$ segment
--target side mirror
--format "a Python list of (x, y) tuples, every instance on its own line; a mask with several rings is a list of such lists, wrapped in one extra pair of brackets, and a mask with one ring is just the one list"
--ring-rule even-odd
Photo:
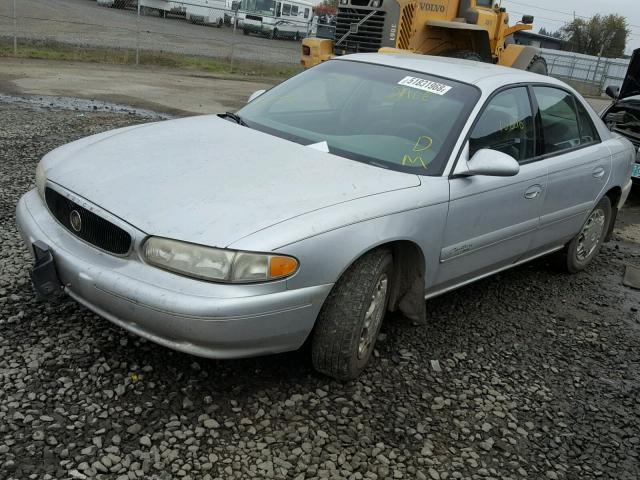
[(605, 93), (610, 97), (615, 100), (617, 99), (620, 93), (620, 88), (616, 86), (608, 86), (606, 89)]
[(520, 170), (520, 164), (511, 156), (495, 150), (485, 149), (481, 149), (474, 154), (472, 158), (467, 161), (467, 175), (508, 177), (517, 175)]
[(249, 97), (247, 103), (249, 103), (267, 91), (263, 89), (253, 92)]

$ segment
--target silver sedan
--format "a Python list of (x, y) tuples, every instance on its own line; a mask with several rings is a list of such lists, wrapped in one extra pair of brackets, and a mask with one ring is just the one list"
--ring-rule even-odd
[(313, 364), (321, 372), (342, 380), (357, 377), (370, 359), (385, 312), (398, 310), (418, 322), (426, 316), (426, 299), (552, 252), (567, 272), (579, 272), (589, 264), (612, 231), (616, 215), (628, 196), (635, 152), (630, 142), (610, 132), (580, 95), (560, 81), (530, 73), (466, 61), (414, 55), (357, 54), (323, 63), (265, 92), (257, 92), (240, 112), (180, 119), (125, 128), (88, 137), (56, 149), (43, 158), (36, 171), (37, 188), (25, 194), (17, 205), (17, 220), (25, 242), (36, 260), (32, 275), (37, 294), (47, 299), (64, 293), (115, 324), (161, 345), (207, 358), (235, 358), (294, 350), (310, 339)]

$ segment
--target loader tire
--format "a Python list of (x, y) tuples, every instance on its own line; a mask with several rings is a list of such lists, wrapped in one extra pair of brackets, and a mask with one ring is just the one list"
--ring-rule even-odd
[(548, 69), (546, 60), (543, 57), (536, 55), (531, 61), (528, 67), (527, 66), (527, 71), (547, 76), (548, 74)]
[(443, 53), (442, 56), (453, 58), (456, 58), (481, 62), (484, 62), (482, 56), (476, 52), (469, 50), (450, 50)]

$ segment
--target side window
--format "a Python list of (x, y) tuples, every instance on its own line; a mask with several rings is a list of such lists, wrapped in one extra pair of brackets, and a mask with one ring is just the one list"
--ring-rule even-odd
[(555, 153), (580, 146), (581, 142), (580, 131), (576, 109), (576, 103), (572, 95), (562, 90), (551, 87), (534, 87), (535, 94), (539, 107), (542, 126), (542, 139), (544, 144), (545, 154)]
[(493, 0), (477, 0), (477, 6), (481, 7), (485, 7), (490, 8), (493, 6)]
[(297, 16), (298, 14), (298, 6), (294, 6), (296, 5), (292, 6), (291, 7), (291, 15), (293, 16)]
[(286, 15), (287, 16), (291, 14), (291, 6), (292, 5), (284, 3), (282, 7), (282, 15)]
[(535, 156), (534, 139), (534, 121), (528, 91), (525, 87), (517, 87), (499, 93), (489, 101), (479, 119), (470, 138), (470, 156), (474, 155), (479, 149), (493, 149), (509, 155), (522, 163), (527, 161)]
[(576, 100), (581, 136), (581, 145), (592, 143), (600, 140), (599, 136), (591, 118), (583, 104), (580, 101)]
[(304, 13), (304, 18), (307, 19), (309, 18), (310, 9), (309, 8), (305, 8)]

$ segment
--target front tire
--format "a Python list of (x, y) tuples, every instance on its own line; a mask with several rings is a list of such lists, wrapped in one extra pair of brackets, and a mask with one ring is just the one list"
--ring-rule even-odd
[(365, 368), (374, 349), (379, 330), (386, 312), (390, 293), (393, 267), (393, 258), (388, 250), (381, 248), (370, 252), (355, 262), (342, 276), (335, 285), (322, 308), (318, 317), (312, 339), (311, 349), (313, 366), (317, 371), (340, 380), (348, 380), (356, 378)]
[(270, 36), (270, 38), (273, 39), (277, 39), (278, 35), (278, 31), (277, 28), (275, 28), (271, 31)]
[(576, 273), (585, 269), (592, 261), (601, 249), (609, 230), (610, 223), (612, 220), (612, 209), (610, 199), (605, 196), (596, 206), (585, 222), (581, 230), (561, 252), (559, 256), (560, 265), (561, 269), (569, 273)]

